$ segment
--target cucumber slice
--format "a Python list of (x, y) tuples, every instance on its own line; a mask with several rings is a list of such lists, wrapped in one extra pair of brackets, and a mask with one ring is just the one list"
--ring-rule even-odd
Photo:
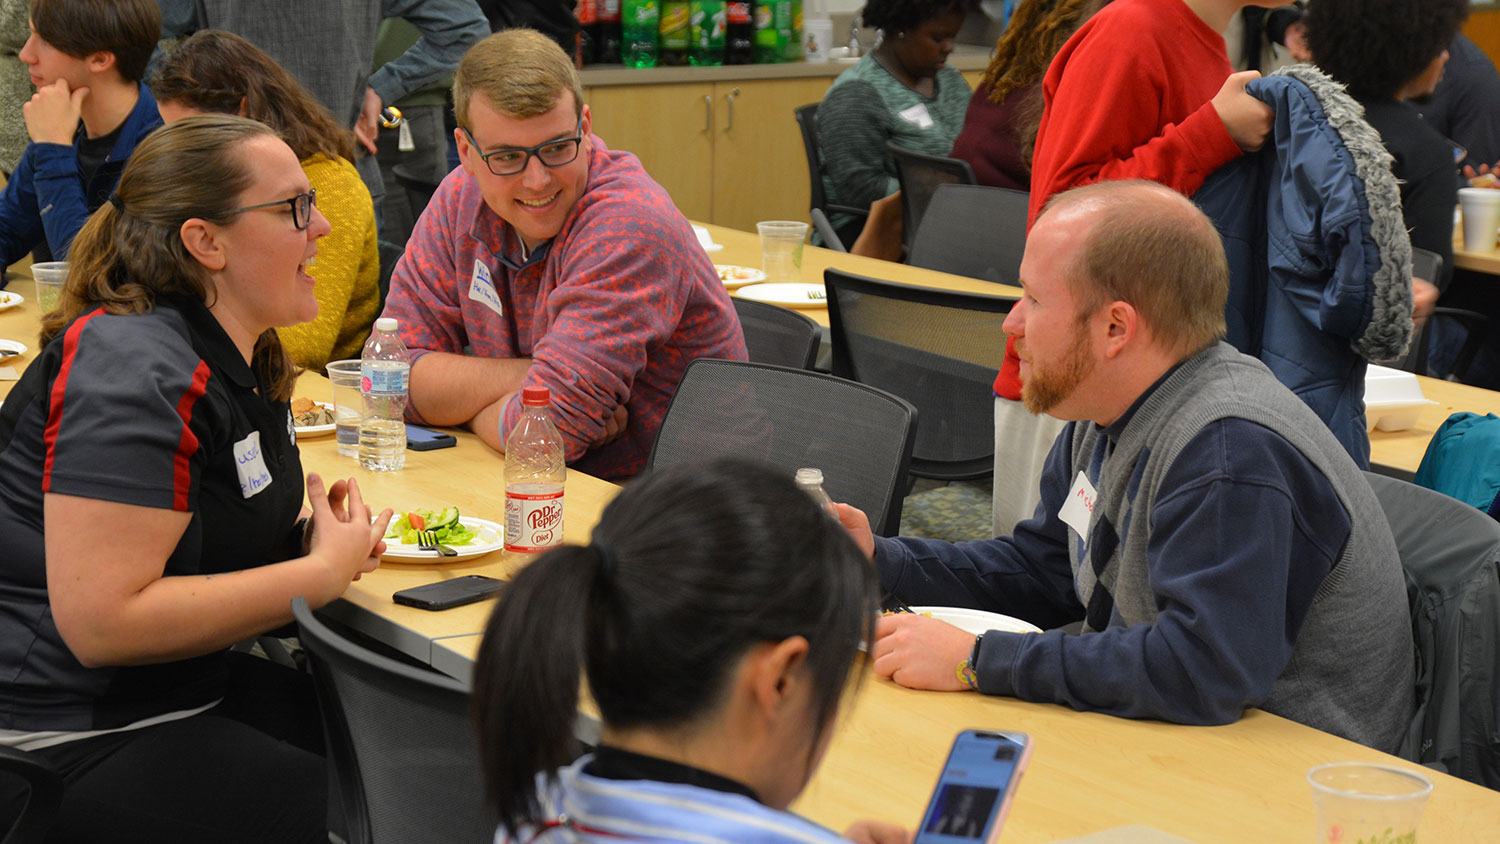
[(436, 530), (457, 523), (459, 518), (459, 510), (455, 507), (447, 507), (435, 514), (433, 518), (428, 520), (427, 527), (431, 530)]

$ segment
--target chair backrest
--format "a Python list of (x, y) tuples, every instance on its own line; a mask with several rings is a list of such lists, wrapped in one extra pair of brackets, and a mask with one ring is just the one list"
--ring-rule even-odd
[(411, 215), (410, 219), (414, 221), (420, 217), (440, 184), (414, 175), (405, 165), (397, 164), (392, 168), (392, 172), (398, 182), (404, 190), (406, 200), (409, 205)]
[(325, 625), (299, 597), (292, 604), (301, 640), (309, 655), (339, 799), (343, 806), (348, 844), (383, 844), (416, 841), (487, 841), (493, 837), (496, 822), (484, 805), (475, 736), (468, 717), (469, 695), (465, 684), (441, 674), (408, 665), (362, 647)]
[(1016, 283), (1025, 246), (1028, 193), (1003, 188), (972, 185), (939, 185), (934, 193), (909, 251), (908, 263), (915, 266), (1006, 284)]
[(825, 271), (833, 347), (833, 373), (899, 395), (917, 407), (921, 420), (911, 462), (912, 475), (943, 480), (983, 478), (992, 474), (994, 449), (993, 384), (1005, 354), (1004, 318), (1017, 300), (1007, 296), (975, 294), (897, 284), (829, 269)]
[(810, 370), (815, 362), (821, 339), (821, 326), (805, 315), (789, 309), (763, 302), (733, 296), (733, 303), (741, 324), (750, 361)]
[(887, 536), (897, 534), (917, 415), (909, 402), (883, 391), (821, 373), (776, 366), (702, 358), (691, 362), (680, 382), (662, 424), (649, 463), (655, 469), (731, 456), (761, 461), (791, 473), (804, 466), (823, 469), (825, 489), (833, 499), (858, 507), (868, 515), (874, 532)]
[(378, 243), (379, 275), (380, 312), (384, 310), (384, 305), (388, 297), (390, 281), (394, 270), (397, 263), (404, 254), (404, 245), (381, 240)]
[(826, 205), (818, 147), (816, 114), (820, 103), (813, 103), (794, 108), (794, 116), (799, 126), (804, 146), (810, 181), (810, 208), (825, 209)]
[(1500, 644), (1500, 523), (1462, 501), (1407, 482), (1372, 473), (1365, 473), (1391, 526), (1406, 577), (1417, 653), (1417, 710), (1399, 755), (1492, 788), (1500, 788), (1500, 747), (1493, 742), (1500, 710), (1500, 667), (1494, 655)]
[[(47, 761), (30, 753), (0, 745), (0, 783), (11, 778), (19, 779), (26, 787), (26, 801), (16, 816), (9, 820), (9, 828), (0, 828), (0, 844), (41, 844), (46, 838), (60, 805), (63, 791), (63, 783), (60, 773)], [(9, 789), (0, 789), (0, 795), (11, 796)], [(0, 808), (11, 808), (4, 801), (0, 801)]]
[(977, 180), (970, 164), (964, 160), (926, 154), (905, 148), (893, 142), (887, 142), (887, 148), (894, 160), (902, 196), (903, 226), (903, 239), (908, 255), (912, 250), (916, 236), (934, 194), (939, 186), (948, 184), (977, 185)]

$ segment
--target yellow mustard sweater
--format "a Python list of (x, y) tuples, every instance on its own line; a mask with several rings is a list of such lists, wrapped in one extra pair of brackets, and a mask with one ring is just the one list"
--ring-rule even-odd
[(312, 188), (317, 191), (317, 208), (331, 222), (332, 232), (319, 240), (316, 262), (308, 273), (315, 279), (315, 293), (320, 308), (315, 320), (278, 330), (284, 346), (297, 366), (321, 372), (330, 360), (359, 358), (379, 306), (379, 259), (376, 227), (372, 199), (353, 165), (343, 158), (332, 160), (319, 154), (300, 162)]

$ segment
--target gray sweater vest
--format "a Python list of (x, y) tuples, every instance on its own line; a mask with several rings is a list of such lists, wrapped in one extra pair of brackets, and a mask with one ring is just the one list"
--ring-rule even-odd
[[(1086, 607), (1098, 581), (1113, 594), (1116, 624), (1154, 623), (1156, 608), (1147, 556), (1151, 513), (1159, 486), (1178, 453), (1209, 423), (1222, 418), (1240, 418), (1266, 426), (1298, 449), (1329, 480), (1351, 518), (1351, 535), (1337, 563), (1318, 589), (1289, 661), (1260, 707), (1275, 714), (1387, 751), (1395, 750), (1414, 710), (1414, 652), (1407, 595), (1399, 556), (1383, 511), (1365, 478), (1324, 424), (1304, 403), (1282, 386), (1263, 364), (1220, 342), (1189, 359), (1152, 392), (1130, 420), (1096, 478), (1095, 520), (1102, 514), (1116, 529), (1121, 539), (1096, 581), (1094, 562), (1076, 532), (1070, 545), (1077, 594)], [(1073, 470), (1088, 473), (1091, 454), (1108, 443), (1098, 425), (1076, 425), (1072, 445)], [(1132, 476), (1140, 478), (1131, 495)]]

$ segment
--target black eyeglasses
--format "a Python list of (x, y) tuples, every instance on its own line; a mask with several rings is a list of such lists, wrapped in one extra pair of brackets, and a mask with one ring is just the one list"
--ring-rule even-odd
[[(557, 167), (573, 162), (577, 157), (581, 142), (581, 114), (575, 137), (549, 141), (529, 148), (504, 148), (487, 153), (477, 153), (491, 173), (498, 176), (518, 175), (525, 170), (534, 155), (547, 167)], [(464, 128), (463, 133), (476, 151), (480, 148), (468, 129)]]
[(316, 204), (316, 189), (285, 199), (238, 208), (236, 212), (273, 208), (283, 205), (290, 205), (295, 229), (299, 231), (306, 229), (310, 223), (312, 209)]

